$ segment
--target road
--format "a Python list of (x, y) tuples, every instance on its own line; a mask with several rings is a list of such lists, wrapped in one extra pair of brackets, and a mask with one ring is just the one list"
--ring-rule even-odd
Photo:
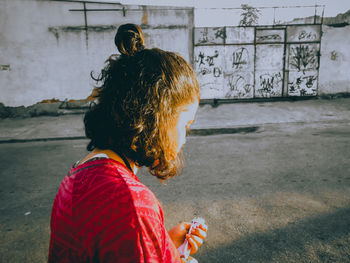
[[(162, 203), (165, 214), (167, 228), (183, 220), (189, 221), (195, 216), (201, 216), (205, 218), (209, 228), (207, 240), (195, 257), (201, 262), (350, 262), (350, 126), (348, 122), (337, 122), (327, 123), (306, 123), (262, 125), (256, 132), (248, 133), (189, 137), (183, 150), (186, 161), (186, 165), (182, 175), (169, 181), (165, 187), (143, 169), (138, 174), (140, 180), (150, 187)], [(0, 144), (0, 262), (46, 262), (49, 236), (49, 222), (52, 203), (61, 181), (71, 165), (85, 154), (86, 140), (59, 141)]]

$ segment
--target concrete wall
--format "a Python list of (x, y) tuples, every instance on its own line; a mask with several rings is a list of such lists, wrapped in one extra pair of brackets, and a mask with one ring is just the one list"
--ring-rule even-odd
[(323, 33), (321, 45), (321, 55), (319, 75), (319, 95), (325, 94), (350, 93), (350, 30), (350, 26), (342, 27), (339, 28), (327, 26), (323, 26)]
[[(126, 23), (134, 23), (142, 25), (146, 38), (146, 48), (157, 47), (167, 50), (178, 52), (188, 60), (192, 60), (193, 40), (193, 8), (175, 8), (131, 6), (125, 6), (125, 13), (123, 14), (122, 6), (115, 4), (100, 4), (86, 3), (85, 8), (92, 11), (86, 11), (86, 20), (84, 14), (84, 6), (83, 2), (65, 1), (31, 0), (0, 0), (0, 86), (1, 92), (0, 101), (7, 106), (31, 105), (46, 99), (84, 99), (91, 93), (94, 83), (90, 77), (91, 70), (98, 73), (102, 68), (106, 59), (112, 54), (117, 52), (114, 42), (114, 36), (119, 25)], [(108, 9), (104, 11), (99, 11), (95, 9)], [(111, 11), (110, 9), (120, 9)]]

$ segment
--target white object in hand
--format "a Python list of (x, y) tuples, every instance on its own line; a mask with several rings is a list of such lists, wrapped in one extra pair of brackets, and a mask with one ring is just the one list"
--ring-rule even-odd
[[(183, 258), (186, 260), (187, 260), (189, 256), (191, 251), (191, 246), (188, 250), (188, 240), (186, 239), (182, 245), (178, 248), (179, 253), (181, 258)], [(191, 226), (188, 232), (189, 233), (191, 233), (191, 231), (199, 226), (200, 224), (205, 225), (205, 220), (202, 218), (194, 218), (191, 223)]]
[(186, 263), (198, 263), (198, 262), (195, 258), (191, 257), (189, 257), (186, 261)]

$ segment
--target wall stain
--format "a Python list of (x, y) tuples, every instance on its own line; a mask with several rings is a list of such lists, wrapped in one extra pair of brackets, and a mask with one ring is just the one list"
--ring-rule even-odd
[(55, 37), (58, 45), (59, 39), (59, 30), (58, 29), (53, 27), (49, 27), (48, 30), (49, 32), (53, 33), (53, 34)]
[(62, 27), (64, 26), (58, 27), (50, 27), (49, 26), (48, 31), (54, 35), (57, 41), (58, 42), (60, 35), (60, 33), (80, 33), (87, 30), (87, 31), (92, 32), (97, 32), (95, 33), (104, 32), (115, 31), (117, 28), (117, 26), (113, 25), (101, 25), (99, 26), (86, 26), (88, 27), (82, 26), (68, 26)]
[(10, 65), (0, 65), (0, 71), (10, 71), (11, 69)]
[(146, 6), (142, 6), (143, 11), (142, 18), (142, 25), (148, 25), (148, 19), (147, 8)]
[(336, 51), (334, 49), (331, 53), (331, 60), (335, 61), (336, 60), (338, 59), (338, 55)]
[(150, 25), (142, 24), (141, 27), (143, 29), (186, 29), (190, 27), (187, 25), (166, 25), (168, 26), (164, 25), (152, 26)]
[[(52, 27), (48, 27), (48, 31), (54, 35), (58, 44), (60, 36), (60, 34), (65, 33), (74, 33), (89, 32), (93, 33), (93, 32), (97, 33), (106, 32), (115, 32), (117, 29), (119, 25), (97, 25), (95, 26), (64, 26)], [(168, 30), (175, 29), (186, 29), (189, 27), (186, 25), (174, 25), (162, 26), (164, 25), (155, 26), (145, 25), (145, 24), (140, 27), (144, 30), (145, 29), (170, 29)]]
[(327, 26), (334, 27), (345, 27), (349, 25), (350, 25), (348, 22), (343, 22), (341, 23), (331, 24), (327, 24)]

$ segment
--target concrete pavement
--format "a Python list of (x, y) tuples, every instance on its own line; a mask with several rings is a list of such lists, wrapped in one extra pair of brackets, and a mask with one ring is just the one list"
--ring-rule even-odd
[[(226, 104), (219, 104), (216, 108), (209, 104), (201, 105), (198, 110), (195, 121), (191, 127), (190, 135), (202, 135), (218, 133), (254, 132), (261, 126), (267, 124), (300, 123), (325, 122), (346, 122), (350, 121), (350, 98), (322, 99), (314, 99), (306, 100), (259, 102), (245, 102)], [(83, 123), (83, 114), (70, 114), (55, 116), (44, 116), (29, 118), (0, 119), (0, 143), (9, 142), (72, 139), (81, 139), (85, 137)]]
[[(195, 134), (221, 133), (259, 131), (246, 134), (230, 134), (204, 137), (194, 136), (189, 137), (184, 147), (185, 167), (183, 174), (164, 185), (148, 174), (147, 169), (141, 168), (137, 177), (151, 189), (162, 203), (167, 229), (183, 220), (189, 221), (195, 216), (204, 217), (209, 227), (208, 237), (201, 249), (195, 256), (199, 262), (257, 262), (261, 263), (312, 262), (347, 262), (350, 254), (350, 208), (349, 146), (350, 140), (350, 97), (330, 100), (320, 99), (289, 101), (222, 104), (217, 107), (201, 105), (191, 131)], [(70, 166), (85, 154), (87, 140), (74, 140), (74, 138), (84, 139), (82, 114), (19, 119), (0, 119), (0, 162), (2, 166), (0, 174), (0, 262), (46, 262), (47, 258), (50, 230), (49, 226), (52, 204), (60, 183)], [(29, 143), (3, 143), (27, 141)], [(41, 140), (52, 140), (47, 142), (34, 142)]]
[[(350, 248), (350, 122), (291, 123), (263, 125), (258, 132), (243, 134), (230, 134), (211, 136), (190, 136), (184, 146), (185, 167), (181, 176), (169, 180), (166, 186), (160, 183), (143, 168), (137, 173), (138, 178), (151, 189), (163, 206), (166, 228), (170, 228), (183, 220), (189, 221), (196, 216), (204, 217), (209, 228), (207, 239), (199, 251), (193, 256), (201, 263), (239, 263), (323, 263), (327, 262), (342, 263), (349, 262)], [(47, 262), (50, 233), (50, 213), (59, 185), (73, 163), (85, 156), (87, 140), (57, 141), (0, 144), (0, 262), (15, 263), (28, 263)]]

